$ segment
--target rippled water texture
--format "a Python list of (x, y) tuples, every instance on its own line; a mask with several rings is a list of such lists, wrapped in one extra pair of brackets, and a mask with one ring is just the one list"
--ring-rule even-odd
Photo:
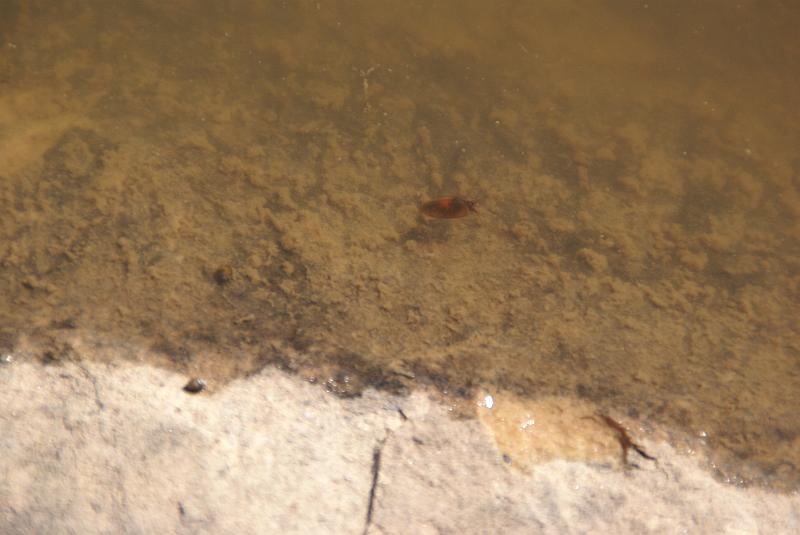
[[(271, 364), (296, 371), (342, 395), (356, 395), (367, 385), (402, 392), (425, 383), (456, 397), (470, 397), (478, 388), (508, 392), (533, 404), (565, 395), (671, 432), (669, 440), (707, 449), (720, 477), (792, 490), (800, 484), (800, 164), (799, 160), (800, 10), (794, 2), (476, 2), (277, 2), (84, 2), (50, 1), (0, 2), (0, 350), (33, 353), (47, 363), (82, 357), (140, 359), (208, 378), (211, 387)], [(458, 219), (427, 219), (418, 211), (421, 204), (447, 195), (475, 201), (477, 212)]]

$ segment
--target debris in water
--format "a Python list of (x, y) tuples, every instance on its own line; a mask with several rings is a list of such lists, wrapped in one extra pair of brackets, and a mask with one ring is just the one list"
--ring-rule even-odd
[(233, 277), (233, 270), (231, 266), (226, 264), (226, 265), (221, 266), (213, 272), (213, 278), (216, 283), (221, 286), (227, 284), (232, 281)]

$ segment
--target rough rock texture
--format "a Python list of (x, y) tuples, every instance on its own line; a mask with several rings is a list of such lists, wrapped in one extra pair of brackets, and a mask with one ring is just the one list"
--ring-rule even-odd
[(666, 444), (644, 443), (661, 463), (621, 472), (602, 465), (555, 461), (537, 466), (529, 474), (505, 462), (480, 422), (451, 418), (448, 409), (421, 392), (402, 399), (369, 391), (359, 399), (342, 400), (294, 377), (272, 370), (236, 382), (213, 395), (182, 392), (186, 377), (146, 366), (67, 362), (49, 367), (13, 361), (13, 357), (0, 370), (0, 534), (279, 533), (467, 534), (472, 533), (796, 533), (800, 528), (800, 496), (775, 494), (723, 485), (699, 468), (696, 459), (679, 455)]

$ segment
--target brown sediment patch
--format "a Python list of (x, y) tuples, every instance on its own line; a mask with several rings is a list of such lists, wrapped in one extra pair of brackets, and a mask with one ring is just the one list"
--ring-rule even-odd
[[(800, 246), (796, 150), (799, 124), (785, 110), (799, 110), (784, 55), (767, 65), (741, 47), (734, 67), (697, 54), (682, 54), (650, 34), (643, 35), (636, 17), (558, 7), (544, 14), (523, 7), (502, 20), (484, 20), (478, 1), (422, 13), (359, 5), (362, 30), (338, 26), (346, 17), (335, 7), (297, 5), (268, 12), (255, 2), (226, 13), (188, 12), (151, 2), (152, 12), (117, 13), (98, 6), (64, 14), (56, 4), (40, 9), (21, 7), (12, 22), (5, 22), (0, 64), (15, 75), (1, 79), (0, 116), (9, 127), (0, 131), (0, 351), (31, 355), (54, 366), (64, 359), (129, 357), (207, 379), (211, 393), (228, 380), (274, 364), (296, 372), (345, 397), (372, 386), (400, 392), (425, 384), (460, 399), (470, 399), (479, 384), (513, 392), (523, 403), (572, 398), (674, 430), (691, 448), (706, 445), (722, 477), (786, 489), (800, 486), (800, 416), (792, 408), (800, 403)], [(482, 215), (456, 221), (424, 219), (418, 205), (445, 193), (477, 201)], [(777, 9), (756, 18), (727, 14), (759, 36), (780, 36), (770, 25), (798, 18)], [(715, 11), (706, 44), (730, 43)], [(717, 73), (713, 79), (694, 79), (682, 69)], [(651, 85), (653, 69), (665, 75), (658, 89)], [(661, 13), (660, 29), (680, 23)], [(561, 34), (553, 20), (573, 21)], [(769, 40), (764, 49), (784, 49)]]
[(622, 467), (622, 449), (617, 436), (597, 415), (598, 409), (594, 404), (574, 398), (560, 397), (549, 397), (534, 400), (522, 398), (506, 392), (489, 393), (485, 391), (480, 394), (477, 412), (479, 419), (490, 432), (504, 458), (514, 465), (530, 471), (536, 464), (558, 459), (601, 463)]

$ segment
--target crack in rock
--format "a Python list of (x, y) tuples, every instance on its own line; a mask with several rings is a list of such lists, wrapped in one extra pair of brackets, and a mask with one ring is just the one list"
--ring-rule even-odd
[(101, 399), (97, 379), (88, 369), (83, 363), (77, 363), (78, 368), (80, 369), (82, 373), (92, 384), (94, 391), (95, 402), (100, 411), (104, 410), (105, 406)]
[(368, 498), (368, 502), (364, 529), (362, 533), (365, 535), (367, 534), (372, 522), (372, 518), (374, 507), (374, 501), (379, 477), (382, 451), (389, 436), (389, 433), (384, 438), (380, 440), (373, 450), (372, 469), (372, 480)]
[[(385, 436), (377, 442), (373, 450), (371, 471), (372, 475), (370, 490), (368, 495), (366, 517), (362, 535), (367, 535), (368, 531), (372, 524), (372, 520), (375, 504), (375, 498), (380, 474), (382, 453), (386, 443), (390, 437), (394, 434), (394, 430), (387, 428)], [(408, 417), (400, 407), (396, 407), (397, 412), (401, 419), (401, 425), (408, 421)]]

